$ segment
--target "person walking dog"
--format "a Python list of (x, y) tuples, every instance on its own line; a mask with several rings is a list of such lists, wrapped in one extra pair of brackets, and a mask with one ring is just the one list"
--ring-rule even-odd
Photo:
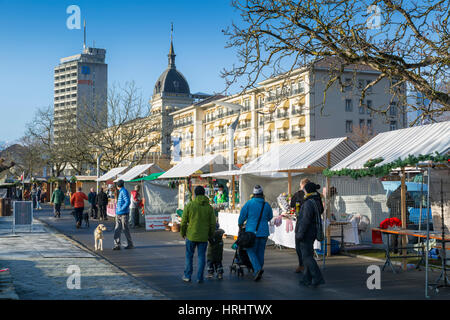
[(201, 284), (204, 280), (204, 272), (206, 261), (206, 252), (208, 240), (212, 238), (214, 234), (216, 226), (216, 219), (213, 208), (209, 203), (209, 199), (205, 195), (205, 189), (201, 186), (197, 186), (194, 190), (195, 198), (185, 206), (182, 217), (182, 221), (180, 229), (180, 234), (186, 241), (186, 255), (184, 276), (182, 278), (183, 281), (190, 283), (193, 271), (193, 258), (196, 247), (198, 250), (198, 261), (197, 282)]
[(273, 217), (272, 207), (264, 200), (263, 188), (259, 185), (255, 185), (253, 192), (253, 198), (246, 202), (244, 206), (242, 207), (238, 221), (238, 222), (241, 229), (246, 221), (245, 232), (253, 232), (256, 236), (254, 245), (246, 250), (254, 271), (254, 280), (257, 281), (261, 279), (263, 272), (265, 248), (269, 234), (269, 222)]
[(123, 180), (118, 180), (117, 187), (119, 191), (118, 193), (116, 209), (115, 225), (114, 236), (114, 245), (113, 250), (121, 250), (120, 241), (122, 229), (124, 233), (127, 240), (127, 245), (124, 249), (133, 249), (134, 247), (131, 237), (129, 229), (129, 217), (130, 197), (129, 192), (125, 189)]

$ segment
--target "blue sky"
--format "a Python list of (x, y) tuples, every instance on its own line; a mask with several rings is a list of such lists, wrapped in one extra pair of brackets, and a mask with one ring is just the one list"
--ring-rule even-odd
[(231, 7), (230, 0), (185, 0), (157, 1), (132, 0), (86, 1), (44, 0), (40, 1), (0, 0), (0, 76), (0, 141), (10, 141), (23, 136), (26, 123), (30, 121), (36, 108), (51, 105), (53, 101), (53, 69), (59, 62), (60, 58), (80, 53), (82, 49), (83, 37), (82, 24), (80, 29), (69, 30), (66, 26), (66, 21), (70, 15), (65, 12), (69, 5), (78, 5), (81, 10), (81, 19), (87, 20), (87, 41), (89, 45), (107, 49), (108, 77), (109, 84), (118, 83), (123, 84), (127, 81), (135, 81), (146, 100), (151, 96), (154, 84), (167, 65), (167, 56), (170, 40), (170, 23), (174, 22), (174, 44), (177, 68), (182, 72), (188, 81), (192, 92), (218, 92), (224, 89), (224, 81), (220, 76), (220, 71), (225, 67), (229, 68), (237, 60), (233, 50), (224, 48), (227, 38), (220, 31), (239, 19), (238, 13)]

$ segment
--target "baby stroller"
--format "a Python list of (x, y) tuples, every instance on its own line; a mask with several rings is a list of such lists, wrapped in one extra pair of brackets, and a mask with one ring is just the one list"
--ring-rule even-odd
[(239, 245), (239, 241), (241, 236), (245, 230), (246, 229), (241, 229), (238, 234), (238, 238), (231, 248), (235, 248), (235, 252), (232, 263), (230, 267), (230, 273), (234, 273), (233, 272), (237, 273), (238, 278), (239, 277), (244, 275), (244, 268), (247, 267), (249, 273), (253, 273), (254, 272), (253, 267), (249, 258), (246, 250)]

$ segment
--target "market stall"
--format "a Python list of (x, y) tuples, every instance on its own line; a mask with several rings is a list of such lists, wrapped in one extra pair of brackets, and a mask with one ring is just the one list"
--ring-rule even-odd
[[(407, 230), (406, 178), (406, 171), (411, 170), (419, 170), (422, 174), (427, 173), (428, 183), (428, 191), (426, 205), (431, 208), (434, 230), (441, 229), (441, 239), (445, 239), (448, 230), (445, 226), (445, 220), (448, 224), (449, 190), (443, 187), (449, 185), (449, 177), (448, 173), (450, 142), (450, 121), (392, 131), (379, 134), (352, 154), (323, 174), (329, 177), (350, 176), (356, 179), (367, 177), (381, 177), (396, 173), (400, 175), (401, 230)], [(407, 232), (402, 233), (402, 256), (406, 256)], [(429, 215), (425, 213), (427, 230), (426, 243), (428, 247), (430, 236), (430, 230)], [(428, 298), (428, 254), (425, 254), (427, 268), (426, 295)], [(404, 257), (402, 266), (406, 271), (406, 261)], [(412, 234), (419, 234), (423, 230), (418, 230)], [(430, 193), (434, 191), (434, 195), (430, 198)], [(430, 199), (438, 204), (430, 203)], [(445, 247), (445, 240), (441, 243)], [(445, 255), (441, 261), (445, 261)]]
[[(326, 179), (320, 174), (324, 169), (338, 162), (356, 150), (356, 145), (346, 138), (339, 138), (292, 144), (274, 146), (271, 150), (243, 166), (239, 172), (240, 180), (240, 198), (243, 204), (250, 198), (254, 184), (260, 184), (264, 190), (265, 200), (273, 207), (274, 217), (270, 229), (270, 239), (279, 245), (291, 248), (295, 248), (295, 236), (294, 229), (296, 217), (290, 209), (288, 203), (292, 194), (297, 191), (301, 179), (307, 178), (321, 185), (326, 185)], [(237, 222), (239, 210), (224, 210), (219, 213), (219, 222), (228, 235), (237, 235)], [(349, 223), (348, 232), (344, 232), (344, 242), (359, 243), (358, 237), (354, 237), (355, 225)]]
[(114, 191), (112, 190), (114, 183), (114, 179), (115, 179), (123, 172), (128, 168), (126, 167), (117, 167), (119, 168), (114, 168), (110, 170), (105, 174), (98, 178), (96, 181), (99, 182), (103, 183), (105, 189), (106, 187), (105, 192), (109, 193), (108, 196), (107, 215), (111, 217), (115, 217), (115, 213), (116, 207), (115, 199), (113, 197)]
[(156, 180), (165, 172), (156, 172), (147, 176), (131, 180), (126, 182), (127, 185), (134, 185), (139, 184), (141, 187), (141, 194), (144, 200), (144, 213), (141, 217), (140, 223), (145, 223), (146, 230), (158, 230), (166, 228), (162, 222), (171, 220), (171, 215), (175, 213), (178, 205), (178, 192), (170, 187), (166, 181), (160, 180), (161, 181)]
[(196, 185), (206, 186), (207, 196), (212, 192), (209, 178), (202, 178), (202, 175), (207, 173), (220, 172), (228, 169), (227, 160), (221, 155), (206, 155), (208, 156), (197, 157), (185, 159), (163, 174), (158, 179), (168, 180), (172, 187), (178, 189), (178, 209), (183, 210), (185, 205), (191, 200)]

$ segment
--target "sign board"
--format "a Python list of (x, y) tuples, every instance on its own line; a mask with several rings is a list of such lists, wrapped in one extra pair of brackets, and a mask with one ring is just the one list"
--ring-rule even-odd
[(31, 201), (14, 201), (13, 204), (13, 232), (15, 232), (15, 226), (29, 226), (31, 232), (33, 220), (33, 202)]
[(145, 218), (145, 222), (146, 230), (161, 230), (165, 229), (165, 227), (162, 221), (166, 221), (170, 222), (171, 220), (171, 216), (169, 215), (146, 215)]
[(109, 201), (107, 207), (107, 216), (114, 217), (116, 216), (116, 204), (114, 199), (109, 199)]

